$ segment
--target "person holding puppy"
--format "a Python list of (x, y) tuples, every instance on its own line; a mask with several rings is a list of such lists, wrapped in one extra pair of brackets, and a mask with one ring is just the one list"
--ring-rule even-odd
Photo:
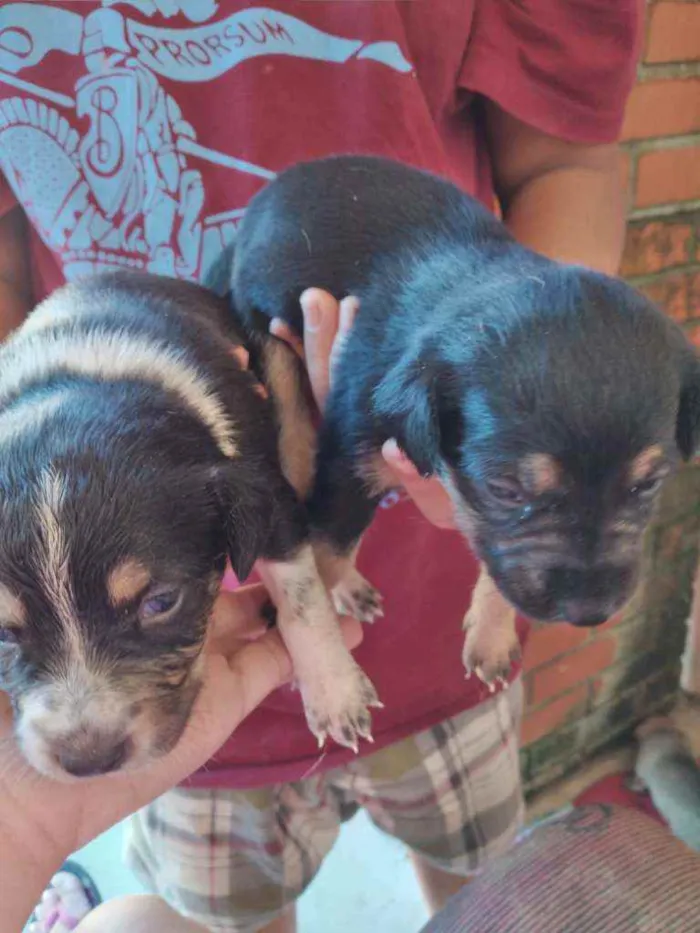
[[(108, 267), (135, 268), (198, 280), (228, 241), (248, 200), (266, 180), (293, 162), (339, 152), (371, 152), (444, 174), (492, 207), (497, 199), (507, 225), (524, 244), (555, 258), (615, 273), (623, 243), (624, 215), (616, 140), (634, 74), (643, 7), (641, 1), (526, 4), (512, 0), (435, 0), (431, 3), (281, 2), (263, 9), (232, 1), (4, 4), (0, 17), (0, 170), (0, 324), (7, 334), (33, 304), (65, 279)], [(460, 624), (479, 570), (457, 535), (450, 532), (451, 514), (441, 488), (420, 479), (390, 443), (384, 453), (403, 490), (386, 496), (358, 559), (384, 596), (386, 617), (365, 634), (357, 656), (386, 705), (374, 718), (375, 746), (353, 753), (331, 746), (320, 756), (305, 725), (298, 696), (282, 686), (249, 713), (207, 767), (142, 811), (133, 821), (129, 859), (141, 877), (179, 911), (213, 930), (280, 932), (295, 929), (293, 903), (314, 877), (347, 815), (363, 805), (380, 827), (409, 845), (429, 905), (434, 911), (482, 865), (510, 844), (524, 816), (517, 752), (522, 695), (517, 665), (508, 688), (491, 696), (477, 678), (463, 679)], [(352, 302), (339, 307), (333, 296), (313, 290), (304, 296), (308, 372), (322, 408), (334, 342), (352, 322)]]
[[(290, 679), (291, 661), (277, 633), (267, 631), (262, 613), (267, 596), (261, 585), (251, 585), (220, 598), (212, 619), (212, 629), (206, 652), (205, 689), (200, 693), (188, 728), (173, 751), (135, 775), (125, 773), (65, 784), (30, 772), (11, 740), (12, 710), (6, 697), (0, 694), (0, 897), (3, 907), (0, 917), (0, 933), (15, 933), (22, 928), (40, 894), (53, 877), (29, 930), (62, 933), (76, 928), (80, 933), (193, 933), (205, 928), (179, 917), (157, 897), (119, 898), (93, 909), (77, 886), (63, 887), (57, 874), (67, 856), (103, 831), (164, 792), (202, 765), (266, 695)], [(344, 637), (350, 648), (359, 642), (361, 634), (359, 623), (347, 619), (343, 624)]]

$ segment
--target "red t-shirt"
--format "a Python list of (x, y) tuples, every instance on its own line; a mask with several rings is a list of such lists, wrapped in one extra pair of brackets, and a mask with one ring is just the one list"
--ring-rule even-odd
[[(113, 267), (144, 269), (197, 280), (232, 236), (248, 199), (273, 175), (295, 161), (340, 152), (381, 153), (447, 175), (488, 204), (494, 204), (487, 153), (475, 99), (484, 94), (533, 127), (576, 143), (611, 142), (619, 132), (624, 102), (633, 81), (642, 4), (639, 0), (448, 0), (275, 2), (263, 7), (225, 0), (106, 0), (93, 2), (5, 3), (0, 7), (0, 170), (0, 214), (21, 202), (29, 218), (36, 296), (41, 297), (65, 279), (88, 271)], [(384, 594), (386, 617), (368, 630), (356, 656), (376, 686), (386, 708), (374, 714), (375, 749), (476, 705), (487, 693), (478, 680), (463, 678), (461, 624), (476, 576), (476, 563), (457, 535), (430, 527), (403, 495), (389, 495), (364, 540), (359, 566)], [(351, 753), (332, 747), (322, 761), (303, 720), (298, 694), (284, 687), (251, 714), (206, 769), (191, 780), (198, 785), (250, 786), (294, 779), (347, 762)]]

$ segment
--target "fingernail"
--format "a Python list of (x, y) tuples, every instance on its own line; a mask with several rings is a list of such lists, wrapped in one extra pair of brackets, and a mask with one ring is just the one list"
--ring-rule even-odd
[(315, 331), (319, 329), (321, 325), (322, 315), (322, 311), (321, 304), (317, 298), (309, 296), (302, 295), (301, 302), (305, 326), (307, 330)]
[(384, 458), (391, 461), (391, 466), (403, 473), (413, 473), (413, 467), (410, 461), (399, 447), (396, 439), (391, 439), (383, 445), (382, 451)]
[(322, 314), (320, 305), (317, 301), (312, 301), (307, 306), (304, 313), (305, 325), (308, 330), (315, 331), (319, 329), (321, 324)]
[(233, 357), (237, 360), (242, 369), (247, 370), (249, 365), (249, 354), (246, 348), (239, 346), (233, 346), (230, 352)]

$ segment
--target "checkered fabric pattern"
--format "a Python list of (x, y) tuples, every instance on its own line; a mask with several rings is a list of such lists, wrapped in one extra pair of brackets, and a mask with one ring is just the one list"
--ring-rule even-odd
[(160, 894), (178, 911), (217, 933), (251, 933), (271, 922), (306, 889), (334, 844), (342, 823), (362, 806), (378, 827), (400, 840), (436, 866), (459, 875), (470, 875), (509, 847), (523, 821), (523, 808), (518, 759), (518, 733), (522, 710), (522, 686), (519, 678), (506, 691), (496, 694), (476, 708), (367, 757), (359, 758), (347, 767), (296, 782), (245, 791), (176, 789), (133, 817), (127, 844), (127, 860), (148, 888)]

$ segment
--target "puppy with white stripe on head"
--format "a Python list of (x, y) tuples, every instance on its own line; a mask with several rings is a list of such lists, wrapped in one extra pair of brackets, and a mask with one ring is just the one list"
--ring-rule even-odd
[(199, 689), (207, 622), (228, 557), (239, 579), (246, 579), (255, 561), (277, 607), (279, 629), (292, 657), (310, 727), (322, 744), (326, 734), (351, 748), (370, 733), (369, 707), (378, 703), (374, 688), (344, 646), (333, 607), (316, 570), (304, 511), (293, 487), (294, 464), (280, 465), (273, 409), (231, 350), (242, 341), (225, 303), (197, 285), (135, 273), (106, 273), (63, 287), (42, 303), (0, 351), (0, 686), (13, 698), (17, 737), (27, 760), (39, 771), (61, 779), (139, 767), (173, 747), (182, 732)]

